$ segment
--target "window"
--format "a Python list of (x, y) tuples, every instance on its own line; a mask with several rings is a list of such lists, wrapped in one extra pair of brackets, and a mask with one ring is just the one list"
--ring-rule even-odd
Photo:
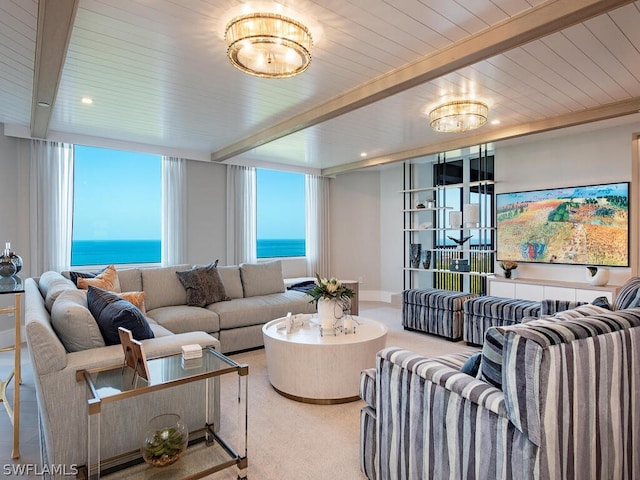
[(304, 174), (262, 169), (256, 169), (257, 205), (257, 258), (287, 257), (301, 257), (305, 256), (306, 247), (305, 242), (306, 232), (305, 205), (305, 178)]
[(161, 172), (162, 156), (105, 149), (76, 145), (74, 149), (74, 181), (73, 222), (71, 266), (156, 263), (161, 262)]

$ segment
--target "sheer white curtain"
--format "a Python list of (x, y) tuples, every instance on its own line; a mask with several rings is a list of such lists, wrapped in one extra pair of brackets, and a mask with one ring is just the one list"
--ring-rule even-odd
[(71, 257), (73, 203), (73, 180), (74, 174), (73, 145), (69, 144), (39, 140), (31, 140), (30, 147), (30, 252), (31, 275), (39, 275), (48, 270), (62, 271), (70, 269)]
[(187, 218), (186, 171), (186, 160), (181, 158), (162, 156), (162, 246), (161, 261), (164, 266), (176, 265), (185, 263), (187, 255), (186, 240)]
[(306, 242), (307, 276), (313, 276), (317, 273), (321, 276), (326, 277), (330, 275), (330, 233), (329, 210), (329, 178), (308, 174), (305, 176), (306, 206)]
[(253, 263), (257, 262), (257, 252), (256, 241), (257, 237), (256, 206), (256, 168), (250, 167), (227, 165), (227, 260), (227, 264)]

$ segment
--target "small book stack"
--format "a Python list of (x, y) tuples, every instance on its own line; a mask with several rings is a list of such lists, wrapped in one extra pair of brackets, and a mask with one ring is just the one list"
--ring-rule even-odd
[(182, 353), (183, 359), (188, 360), (202, 357), (202, 347), (197, 344), (193, 344), (189, 345), (182, 345)]

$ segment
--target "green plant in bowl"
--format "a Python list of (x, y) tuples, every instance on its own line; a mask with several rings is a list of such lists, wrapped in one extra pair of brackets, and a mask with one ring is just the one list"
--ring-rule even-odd
[(157, 416), (149, 422), (149, 427), (145, 435), (141, 449), (143, 457), (146, 462), (155, 466), (164, 466), (169, 465), (177, 461), (186, 448), (188, 441), (188, 432), (186, 426), (182, 421), (178, 415), (170, 414)]

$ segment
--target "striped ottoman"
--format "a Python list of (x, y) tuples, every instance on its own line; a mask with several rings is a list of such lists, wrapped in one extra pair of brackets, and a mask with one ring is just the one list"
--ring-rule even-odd
[(489, 296), (482, 296), (470, 300), (464, 304), (464, 329), (463, 338), (465, 342), (476, 345), (482, 345), (484, 341), (484, 336), (487, 329), (492, 326), (506, 326), (521, 323), (523, 318), (528, 317), (532, 317), (539, 318), (541, 309), (541, 302), (535, 301)]
[(404, 328), (442, 336), (456, 341), (462, 338), (464, 312), (463, 305), (466, 300), (477, 297), (477, 294), (464, 293), (438, 289), (410, 289), (403, 292), (403, 301), (402, 312), (403, 324)]

